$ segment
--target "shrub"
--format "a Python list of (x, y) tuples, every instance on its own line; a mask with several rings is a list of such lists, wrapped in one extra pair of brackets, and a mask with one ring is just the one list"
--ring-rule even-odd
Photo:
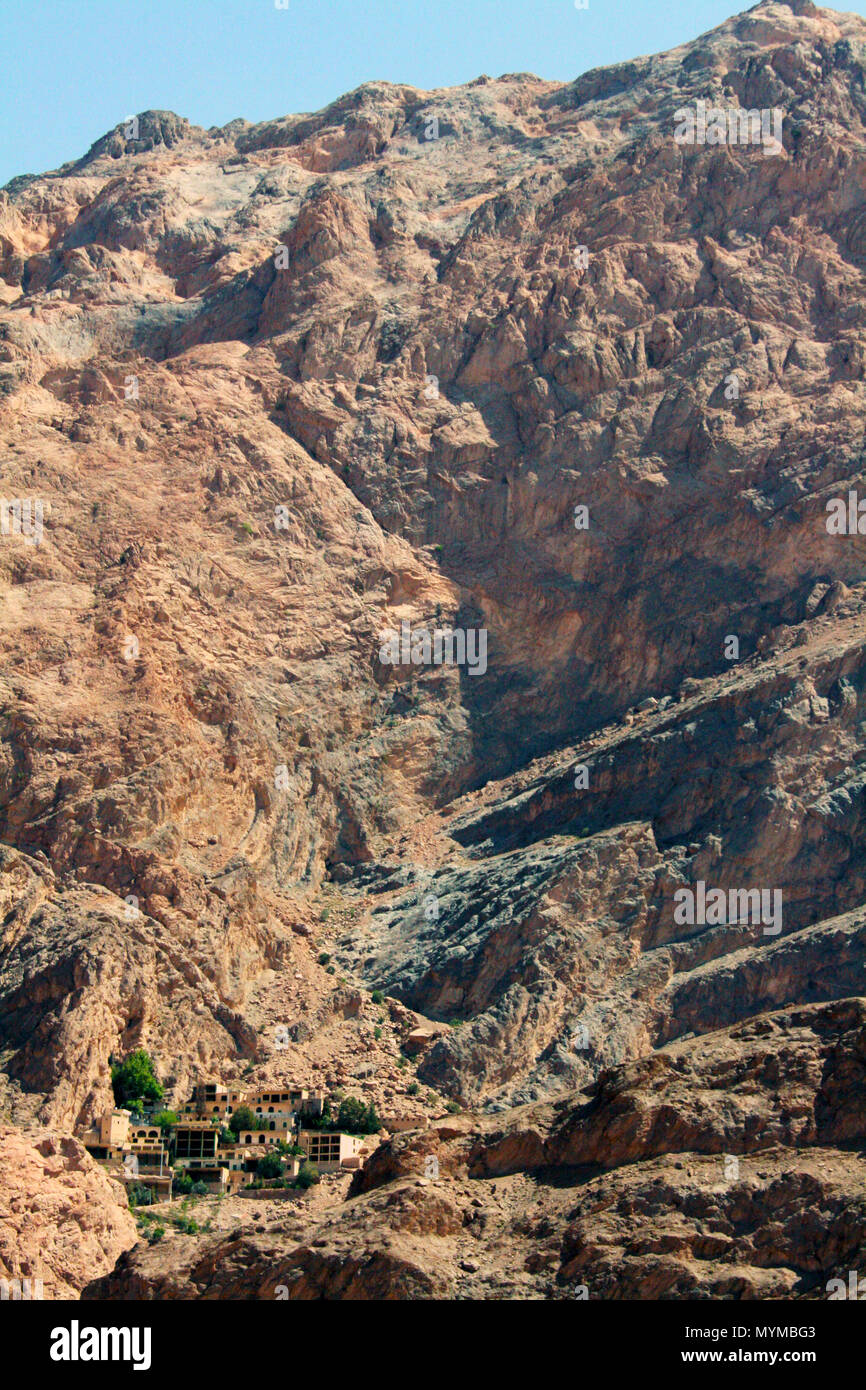
[(453, 1114), (460, 1113), (462, 1108), (458, 1102), (452, 1100), (447, 1103), (446, 1108), (447, 1112)]
[(330, 975), (334, 975), (337, 971), (333, 965), (328, 965), (326, 968), (326, 972)]
[(183, 1175), (174, 1179), (173, 1186), (175, 1194), (185, 1195), (191, 1193), (193, 1189), (193, 1182), (191, 1178), (188, 1174), (184, 1173)]
[(129, 1189), (128, 1196), (128, 1203), (130, 1207), (142, 1205), (152, 1205), (154, 1199), (152, 1191), (146, 1186), (139, 1184), (132, 1184)]
[(150, 1244), (156, 1244), (165, 1236), (165, 1228), (163, 1225), (159, 1225), (152, 1228), (147, 1237)]
[(420, 1089), (418, 1082), (412, 1082), (407, 1089), (407, 1094), (414, 1096), (418, 1094)]
[(318, 957), (318, 963), (321, 965), (326, 965), (330, 963), (331, 957), (329, 953), (325, 952), (321, 952)]
[(306, 1190), (320, 1181), (320, 1176), (317, 1168), (309, 1162), (305, 1162), (301, 1166), (298, 1174), (295, 1180), (295, 1187)]
[(207, 1196), (209, 1190), (207, 1185), (204, 1181), (198, 1180), (192, 1184), (191, 1189), (192, 1194), (196, 1196)]
[(374, 990), (371, 995), (372, 1004), (381, 1005), (384, 1003), (384, 996), (381, 990)]

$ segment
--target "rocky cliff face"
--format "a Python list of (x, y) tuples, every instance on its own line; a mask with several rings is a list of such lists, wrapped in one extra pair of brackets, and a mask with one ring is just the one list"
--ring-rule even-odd
[(122, 1185), (110, 1179), (76, 1139), (41, 1128), (25, 1130), (5, 1126), (0, 1129), (0, 1280), (3, 1299), (75, 1299), (88, 1281), (111, 1270), (121, 1253), (135, 1245), (138, 1236)]
[[(719, 1155), (751, 1152), (754, 1115), (725, 1098), (756, 1037), (776, 1039), (766, 1073), (796, 1090), (797, 1018), (848, 1018), (864, 988), (865, 569), (857, 518), (866, 418), (866, 22), (800, 1), (758, 6), (683, 48), (555, 84), (521, 73), (433, 93), (372, 82), (317, 114), (204, 131), (167, 112), (146, 112), (57, 173), (14, 180), (0, 197), (0, 497), (23, 502), (0, 538), (0, 1022), (10, 1115), (74, 1127), (106, 1106), (109, 1057), (143, 1043), (180, 1092), (195, 1072), (363, 1086), (389, 1109), (409, 1103), (400, 1050), (419, 1016), (445, 1026), (418, 1061), (419, 1111), (441, 1117), (446, 1097), (487, 1116), (468, 1125), (487, 1157), (465, 1158), (464, 1196), (504, 1145), (520, 1168), (636, 1165), (581, 1186), (579, 1209), (533, 1216), (529, 1182), (509, 1167), (509, 1221), (547, 1224), (534, 1295), (550, 1296), (580, 1272), (605, 1297), (707, 1292), (693, 1261), (712, 1261), (714, 1289), (767, 1297), (829, 1267), (842, 1246), (800, 1248), (803, 1213), (847, 1211), (857, 1127), (766, 1122), (766, 1177), (717, 1192)], [(678, 1149), (659, 1147), (641, 1125), (611, 1164), (599, 1140), (528, 1136), (508, 1117), (498, 1149), (484, 1127), (516, 1106), (559, 1105), (576, 1117), (632, 1066), (652, 1096), (678, 1086), (680, 1048), (722, 1029), (731, 1070), (706, 1089), (707, 1133), (683, 1119)], [(415, 1296), (452, 1296), (459, 1267), (430, 1255), (419, 1204), (464, 1231), (462, 1198), (397, 1190), (363, 1199), (363, 1221), (419, 1248), (355, 1268), (334, 1224), (332, 1253), (292, 1257), (294, 1296)], [(458, 665), (382, 661), (400, 628), (485, 633), (484, 658)], [(789, 1215), (770, 1281), (756, 1273), (775, 1199)], [(683, 142), (684, 113), (709, 110), (728, 122), (725, 137)], [(666, 1219), (689, 1185), (688, 1218), (668, 1250)], [(644, 1241), (623, 1283), (611, 1273), (629, 1240)], [(724, 893), (725, 913), (687, 908)]]

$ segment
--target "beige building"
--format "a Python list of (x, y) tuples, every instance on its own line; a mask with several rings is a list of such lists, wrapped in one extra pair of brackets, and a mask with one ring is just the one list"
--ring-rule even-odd
[(94, 1127), (83, 1135), (83, 1142), (91, 1156), (105, 1164), (112, 1175), (120, 1178), (129, 1185), (137, 1181), (153, 1188), (159, 1199), (167, 1195), (166, 1184), (170, 1182), (171, 1170), (167, 1145), (159, 1127), (145, 1124), (131, 1124), (129, 1111), (115, 1109), (103, 1115)]
[(394, 1134), (417, 1130), (424, 1130), (428, 1128), (430, 1123), (429, 1117), (422, 1113), (415, 1115), (382, 1115), (382, 1125), (389, 1134)]
[(184, 1114), (222, 1118), (232, 1113), (239, 1104), (246, 1103), (244, 1092), (238, 1088), (228, 1088), (215, 1083), (201, 1083), (195, 1087), (191, 1099), (184, 1108)]
[(134, 1152), (156, 1146), (163, 1147), (163, 1137), (161, 1129), (156, 1125), (136, 1124), (131, 1126), (129, 1133), (129, 1142)]
[(183, 1115), (213, 1118), (224, 1121), (240, 1106), (246, 1106), (264, 1118), (283, 1116), (289, 1121), (296, 1113), (320, 1114), (324, 1103), (324, 1093), (288, 1087), (278, 1089), (273, 1087), (261, 1088), (226, 1087), (210, 1082), (196, 1085), (191, 1098), (183, 1108)]
[[(233, 1152), (228, 1151), (224, 1160), (229, 1168), (229, 1183), (232, 1190), (244, 1186), (257, 1176), (257, 1161), (274, 1150), (273, 1142), (263, 1147), (256, 1145), (246, 1146), (238, 1145)], [(296, 1155), (279, 1155), (284, 1165), (284, 1177), (296, 1177), (300, 1169), (301, 1159)]]
[(368, 1136), (356, 1136), (341, 1132), (335, 1133), (301, 1130), (299, 1142), (304, 1150), (310, 1163), (314, 1165), (321, 1171), (338, 1171), (342, 1169), (356, 1169), (363, 1165), (362, 1151), (368, 1143)]
[(282, 1115), (307, 1114), (320, 1114), (324, 1103), (324, 1095), (320, 1092), (310, 1092), (306, 1089), (293, 1089), (277, 1091), (273, 1089), (250, 1091), (247, 1102), (254, 1111), (266, 1118), (272, 1114)]
[(124, 1147), (128, 1141), (130, 1126), (130, 1112), (123, 1109), (115, 1109), (104, 1114), (99, 1122), (100, 1142), (111, 1147)]
[(92, 1156), (101, 1159), (120, 1159), (129, 1145), (130, 1127), (130, 1112), (122, 1109), (115, 1109), (105, 1113), (82, 1137), (82, 1141)]
[(192, 1162), (209, 1159), (216, 1159), (219, 1146), (219, 1129), (209, 1122), (190, 1122), (178, 1122), (173, 1128), (175, 1147), (175, 1158), (178, 1163), (186, 1165)]
[(182, 1170), (185, 1176), (191, 1178), (193, 1182), (203, 1182), (208, 1188), (210, 1194), (224, 1194), (228, 1190), (229, 1182), (229, 1169), (224, 1163), (203, 1161), (199, 1162), (192, 1162)]
[(257, 1151), (264, 1152), (286, 1138), (285, 1134), (277, 1131), (241, 1130), (238, 1135), (236, 1151), (252, 1152)]
[(285, 1138), (289, 1132), (294, 1128), (295, 1118), (293, 1114), (265, 1113), (256, 1116), (267, 1126), (267, 1132), (278, 1133)]
[(136, 1186), (148, 1188), (152, 1193), (155, 1202), (169, 1201), (171, 1197), (172, 1179), (172, 1170), (168, 1168), (161, 1173), (149, 1170), (133, 1174), (124, 1172), (123, 1181), (127, 1188)]

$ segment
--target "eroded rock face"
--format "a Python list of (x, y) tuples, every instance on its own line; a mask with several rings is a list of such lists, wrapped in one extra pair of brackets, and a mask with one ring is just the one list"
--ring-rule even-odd
[(75, 1138), (40, 1128), (23, 1130), (4, 1125), (0, 1129), (0, 1278), (9, 1282), (4, 1296), (15, 1297), (15, 1280), (26, 1297), (52, 1299), (75, 1299), (87, 1282), (112, 1269), (120, 1254), (137, 1243), (136, 1225), (121, 1185), (109, 1178)]
[[(0, 498), (38, 501), (40, 534), (0, 534), (0, 1027), (10, 1115), (72, 1129), (106, 1108), (111, 1057), (145, 1045), (177, 1100), (197, 1074), (339, 1087), (436, 1124), (392, 1140), (362, 1179), (396, 1184), (394, 1209), (371, 1190), (349, 1206), (371, 1238), (369, 1268), (342, 1244), (342, 1214), (308, 1251), (302, 1229), (286, 1255), (290, 1297), (561, 1295), (579, 1274), (611, 1291), (617, 1260), (630, 1262), (620, 1291), (776, 1297), (787, 1277), (758, 1276), (769, 1220), (762, 1188), (714, 1193), (712, 1155), (782, 1154), (772, 1182), (786, 1216), (779, 1260), (802, 1272), (809, 1200), (834, 1230), (850, 1187), (839, 1156), (863, 1138), (848, 1086), (859, 1065), (866, 894), (862, 768), (866, 755), (866, 591), (856, 513), (866, 401), (864, 21), (799, 3), (763, 3), (680, 49), (553, 84), (522, 73), (434, 92), (372, 82), (316, 114), (203, 131), (170, 112), (147, 111), (56, 173), (13, 181), (0, 196)], [(197, 1274), (170, 1240), (125, 1262), (124, 1293), (159, 1277), (173, 1296), (237, 1297), (266, 1261), (255, 1241), (225, 1267), (216, 1244)], [(781, 112), (781, 144), (678, 143), (682, 111), (700, 101), (732, 111)], [(383, 662), (384, 637), (403, 625), (487, 633), (477, 667)], [(774, 913), (689, 921), (676, 909), (699, 886), (727, 895), (766, 890)], [(534, 1172), (543, 1166), (604, 1168), (571, 1204), (533, 1215)], [(431, 1152), (459, 1191), (460, 1235), (411, 1188)], [(532, 1222), (558, 1233), (505, 1283), (493, 1252)], [(662, 1213), (675, 1201), (678, 1151), (695, 1155), (691, 1205), (668, 1249)], [(473, 1216), (471, 1189), (483, 1173), (508, 1185), (500, 1215)], [(828, 505), (854, 494), (854, 535), (828, 527)], [(696, 1073), (691, 1039), (705, 1037), (714, 1080)], [(781, 1109), (764, 1093), (761, 1067), (791, 1094)], [(823, 1047), (821, 1027), (844, 1039), (845, 1068)], [(825, 1274), (833, 1249), (815, 1239), (805, 1254)], [(626, 1251), (630, 1210), (649, 1243)], [(707, 1222), (731, 1240), (702, 1248)], [(474, 1114), (443, 1121), (447, 1098)], [(842, 1099), (820, 1100), (823, 1071)]]

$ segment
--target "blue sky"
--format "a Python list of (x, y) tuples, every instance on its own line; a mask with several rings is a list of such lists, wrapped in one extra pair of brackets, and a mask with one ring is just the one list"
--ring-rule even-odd
[[(15, 174), (41, 172), (83, 154), (93, 141), (128, 115), (150, 108), (170, 109), (202, 126), (221, 125), (239, 115), (255, 122), (287, 113), (315, 110), (366, 80), (383, 79), (427, 88), (462, 83), (478, 75), (526, 71), (557, 80), (570, 80), (589, 68), (668, 48), (697, 36), (747, 5), (736, 0), (696, 0), (669, 5), (655, 0), (589, 0), (589, 8), (578, 11), (573, 0), (288, 0), (287, 8), (278, 10), (276, 0), (0, 0), (0, 50), (3, 78), (0, 88), (0, 186)], [(866, 0), (849, 1), (845, 8), (866, 14)]]

